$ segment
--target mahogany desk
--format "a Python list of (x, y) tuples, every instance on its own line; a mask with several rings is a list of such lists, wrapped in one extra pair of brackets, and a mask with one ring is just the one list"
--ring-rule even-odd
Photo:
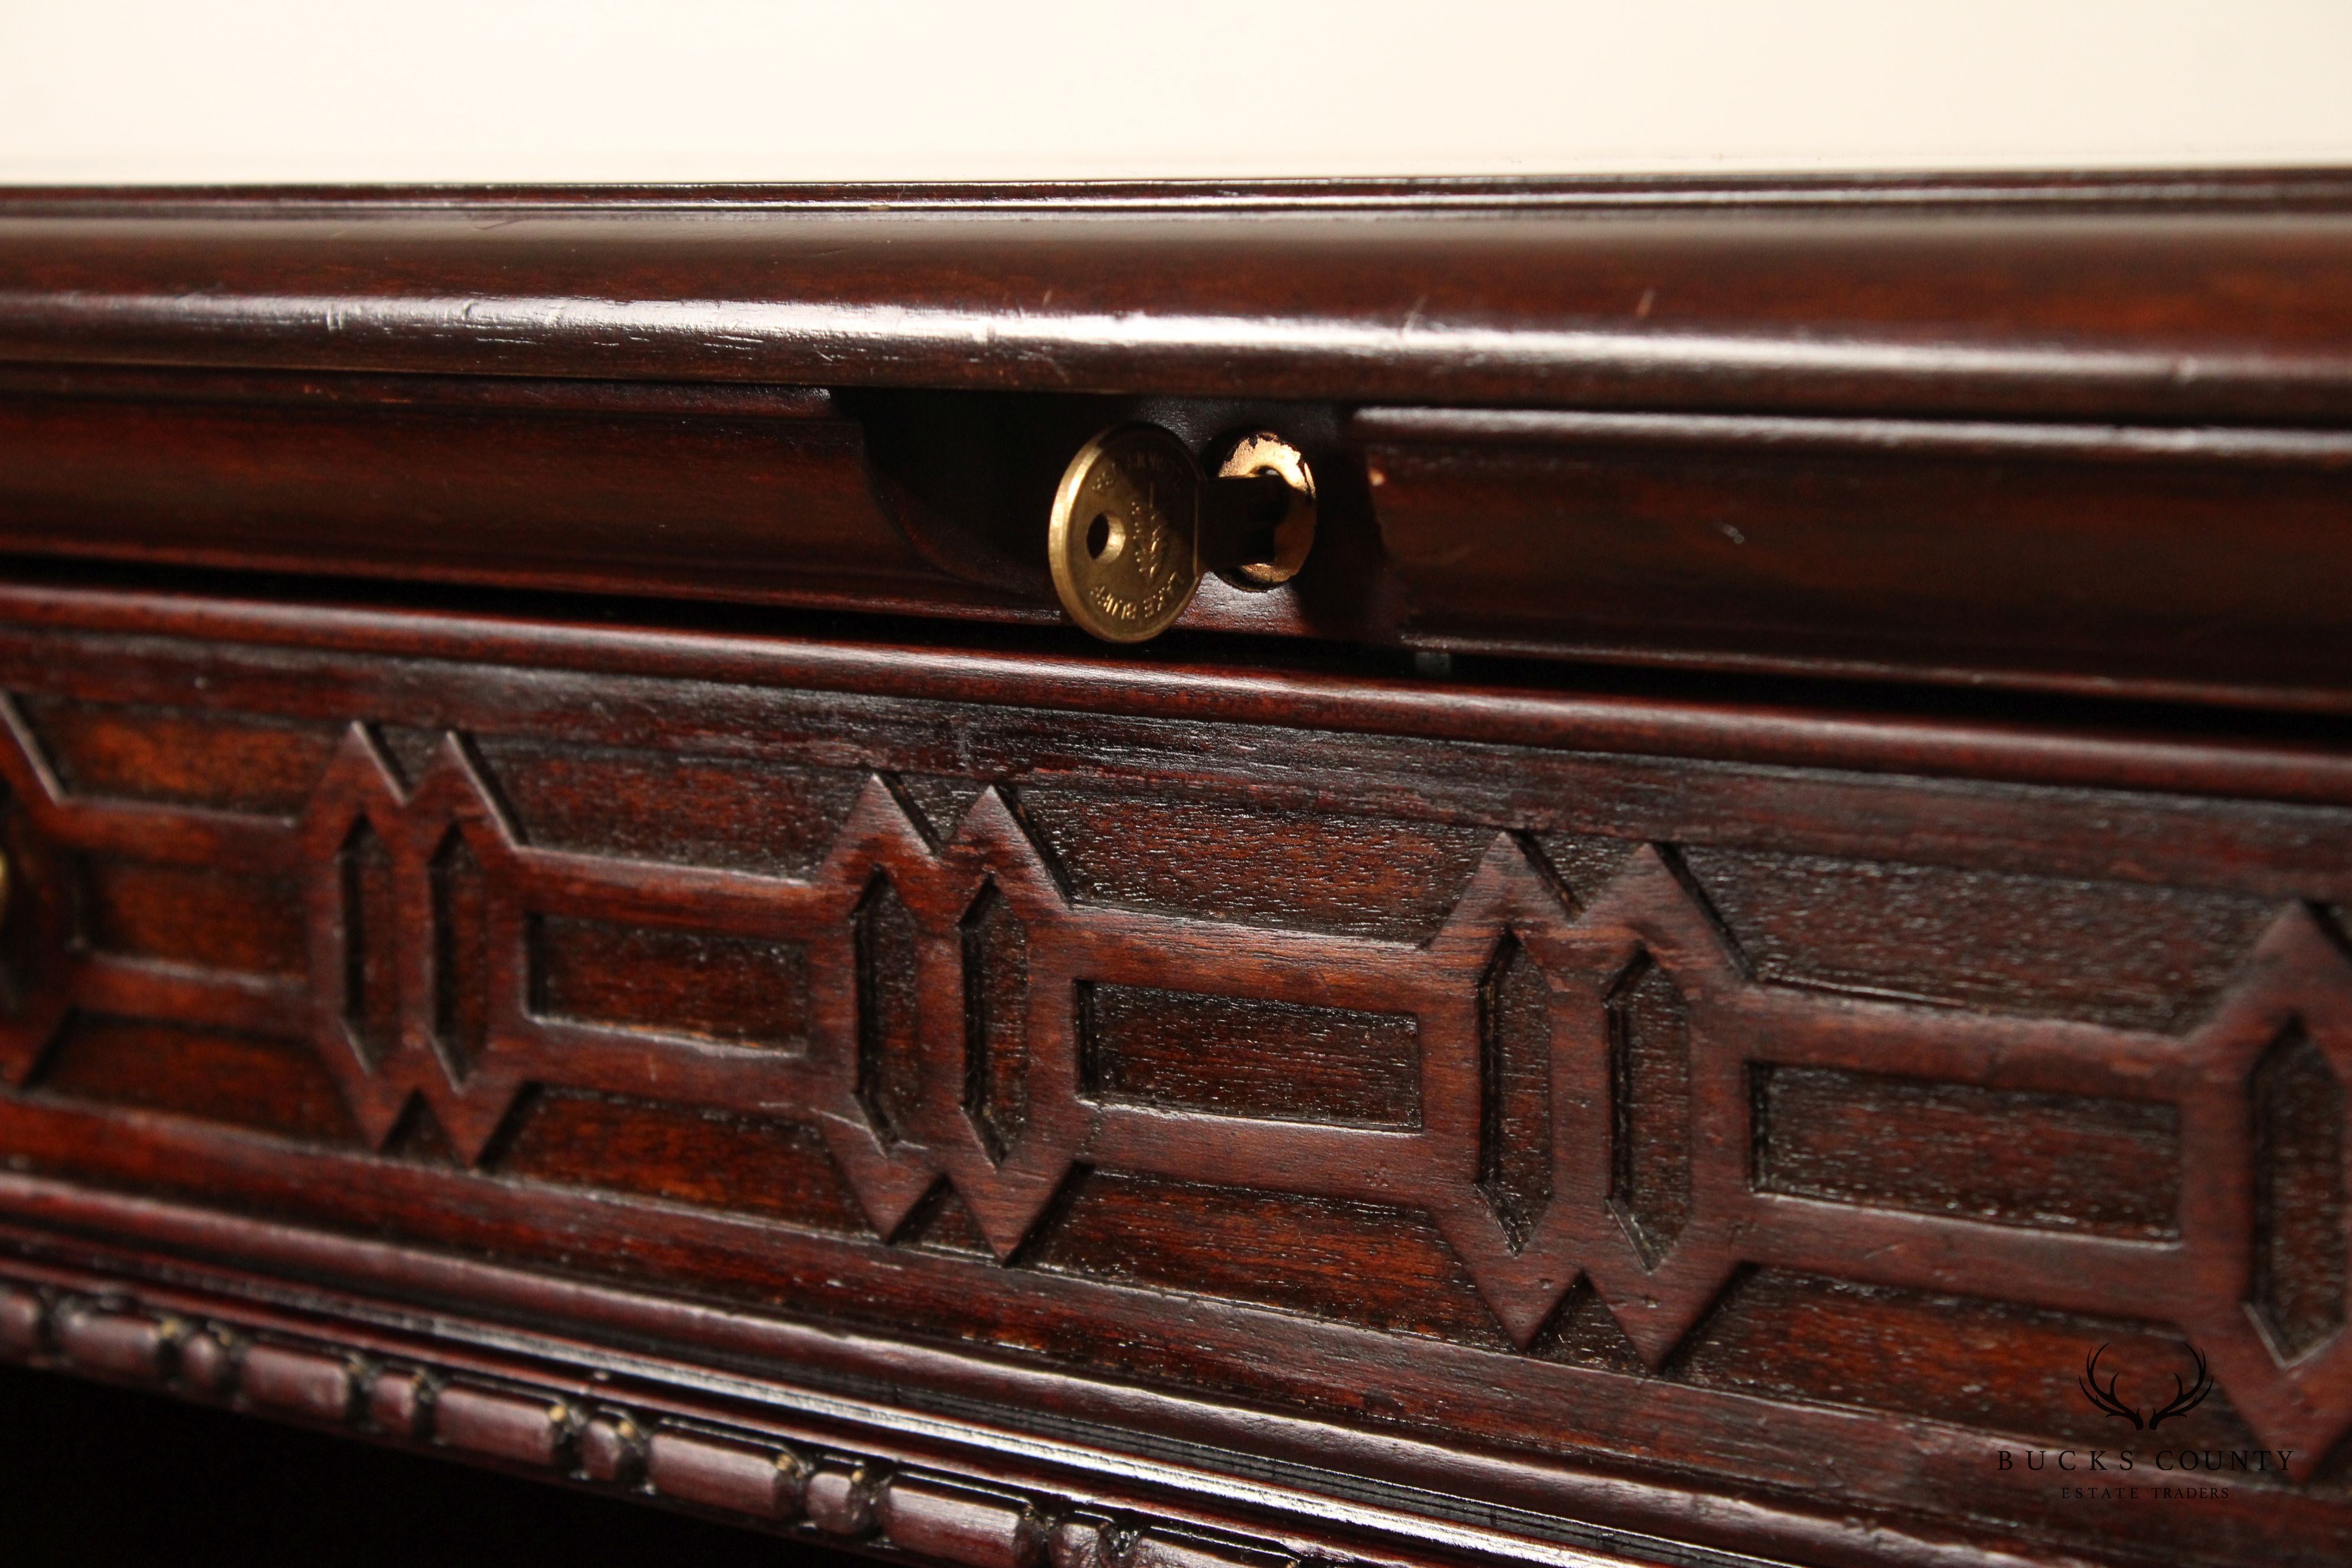
[[(2352, 1055), (2352, 178), (2304, 174), (2000, 181), (536, 192), (22, 192), (0, 196), (0, 1355), (906, 1560), (972, 1568), (1281, 1568), (1287, 1563), (2338, 1563), (2352, 1556), (2346, 1101)], [(1059, 475), (1090, 437), (1140, 421), (1211, 465), (1237, 435), (1273, 433), (1312, 465), (1317, 531), (1302, 571), (1271, 590), (1210, 576), (1166, 636), (1113, 647), (1067, 623), (1044, 548)]]

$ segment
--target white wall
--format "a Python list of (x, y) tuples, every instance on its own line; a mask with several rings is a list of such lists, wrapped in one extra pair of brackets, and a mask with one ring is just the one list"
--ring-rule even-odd
[(1670, 0), (1663, 2), (1230, 0), (963, 0), (960, 3), (668, 0), (0, 0), (0, 183), (250, 181), (765, 181), (2352, 163), (2352, 0)]

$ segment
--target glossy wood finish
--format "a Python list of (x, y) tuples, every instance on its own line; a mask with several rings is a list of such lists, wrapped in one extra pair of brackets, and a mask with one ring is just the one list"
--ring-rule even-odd
[[(2350, 1550), (2352, 751), (2347, 751), (2347, 195), (2336, 175), (2210, 184), (1382, 189), (837, 194), (16, 195), (0, 204), (0, 1354), (797, 1535), (968, 1568), (1278, 1568), (1283, 1563), (2335, 1563)], [(1039, 489), (1087, 434), (1150, 417), (1196, 447), (1267, 423), (1306, 446), (1326, 487), (1318, 553), (1292, 587), (1209, 593), (1166, 643), (1106, 652), (1045, 608)], [(2145, 1498), (2076, 1495), (2128, 1447)]]
[[(1053, 1411), (1290, 1462), (1355, 1468), (1612, 1529), (1811, 1561), (1935, 1561), (1967, 1543), (2196, 1561), (2330, 1561), (2346, 1539), (2328, 1455), (2352, 1412), (2341, 1361), (2341, 1154), (2340, 1084), (2352, 1038), (2352, 965), (2331, 910), (2352, 898), (2352, 804), (2232, 802), (2187, 763), (2158, 791), (1965, 781), (2032, 765), (2031, 742), (1990, 732), (1953, 779), (1598, 754), (1580, 747), (1575, 704), (1522, 695), (1463, 733), (1476, 703), (1406, 681), (1358, 688), (1400, 710), (1380, 738), (1295, 727), (1346, 689), (1261, 678), (1259, 711), (1165, 716), (1097, 682), (1090, 710), (1043, 717), (1066, 667), (1001, 659), (981, 700), (905, 694), (908, 659), (887, 650), (308, 610), (302, 623), (231, 604), (89, 593), (14, 596), (0, 662), (18, 715), (8, 767), (35, 898), (16, 910), (7, 1203), (23, 1218), (344, 1283), (368, 1300), (436, 1299), (562, 1332), (761, 1362), (759, 1387), (825, 1370), (989, 1402), (1014, 1427)], [(2199, 1511), (2104, 1516), (2092, 1527), (1997, 1452), (2105, 1439), (2072, 1379), (2098, 1342), (2159, 1358), (2168, 1331), (2210, 1355), (2221, 1390), (2183, 1438), (2273, 1464)], [(59, 1354), (125, 1376), (170, 1376), (167, 1344), (137, 1316), (68, 1329)], [(458, 1403), (441, 1440), (561, 1470), (504, 1405)], [(2282, 1072), (2321, 1085), (2319, 1121), (2257, 1136)], [(1878, 1522), (1856, 1535), (1813, 1499), (1822, 1455)], [(216, 915), (190, 928), (176, 875), (195, 879)], [(708, 1009), (740, 984), (773, 1022)], [(312, 1401), (307, 1363), (268, 1384)], [(1748, 719), (1801, 749), (1802, 720)], [(1444, 1481), (1474, 1451), (1504, 1468)], [(790, 833), (730, 801), (785, 808)]]
[(2339, 543), (2352, 497), (2352, 431), (1371, 408), (1354, 416), (1387, 560), (1408, 605), (1404, 635), (1432, 646), (1559, 653), (1655, 665), (1872, 675), (2276, 706), (2343, 708), (2329, 668), (2347, 641), (2352, 565)]
[(2339, 178), (2327, 174), (2182, 181), (1626, 188), (1496, 185), (1260, 189), (563, 195), (556, 193), (0, 195), (0, 545), (22, 552), (1057, 624), (1041, 541), (1052, 485), (1080, 442), (1123, 419), (1164, 423), (1197, 449), (1265, 426), (1305, 447), (1326, 489), (1318, 546), (1297, 582), (1263, 595), (1211, 584), (1181, 623), (1188, 630), (1653, 666), (2048, 690), (2341, 712), (2352, 705), (2343, 530), (2352, 519), (2352, 327), (2338, 284), (2352, 262), (2352, 210)]
[(959, 200), (843, 193), (648, 205), (423, 192), (354, 205), (331, 194), (203, 203), (24, 192), (1, 215), (11, 283), (0, 295), (0, 356), (23, 361), (433, 372), (1269, 398), (2200, 419), (2336, 420), (2352, 379), (2339, 276), (2352, 242), (2338, 178), (2305, 179), (2306, 200), (2250, 213), (2223, 188), (2219, 212), (2132, 181), (2013, 190), (2008, 201), (1847, 188), (1806, 200), (1736, 186), (1642, 204), (1564, 187), (1486, 187), (1433, 207), (1329, 188), (1267, 191), (1257, 202), (1066, 199), (1052, 190)]

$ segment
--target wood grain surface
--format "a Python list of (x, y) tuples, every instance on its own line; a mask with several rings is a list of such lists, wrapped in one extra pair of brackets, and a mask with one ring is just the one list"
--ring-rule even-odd
[[(1283, 1568), (1284, 1563), (2335, 1564), (2352, 1553), (2352, 1233), (2345, 1084), (2352, 1070), (2352, 184), (2330, 173), (2231, 178), (654, 192), (9, 192), (0, 216), (0, 1355), (794, 1536), (960, 1568)], [(1163, 643), (1108, 652), (1061, 622), (1042, 573), (1043, 496), (1080, 441), (1139, 417), (1209, 456), (1236, 432), (1273, 427), (1309, 453), (1323, 512), (1308, 568), (1271, 594), (1213, 584)]]
[(2352, 195), (2328, 174), (1928, 182), (1512, 184), (756, 192), (0, 192), (0, 548), (30, 554), (1060, 626), (1039, 536), (1056, 477), (1085, 439), (1136, 417), (1168, 425), (1207, 459), (1247, 431), (1271, 427), (1307, 453), (1319, 479), (1319, 542), (1299, 578), (1267, 594), (1211, 582), (1181, 623), (1192, 632), (1642, 667), (2038, 690), (2341, 714), (2352, 708), (2352, 567), (2336, 543), (2352, 517), (2352, 322), (2339, 281), (2352, 263)]
[[(1991, 1549), (2123, 1560), (2330, 1562), (2352, 1537), (2334, 1455), (2352, 1413), (2344, 1315), (2342, 1081), (2352, 1048), (2352, 800), (2256, 803), (2186, 762), (2164, 780), (1999, 782), (2033, 756), (2024, 735), (1980, 737), (1979, 776), (1675, 759), (1580, 746), (1575, 703), (1523, 693), (1472, 739), (1449, 692), (1355, 737), (1296, 725), (1344, 689), (1291, 675), (1263, 710), (1175, 712), (1100, 683), (1087, 712), (1057, 699), (1055, 661), (998, 658), (984, 690), (913, 693), (889, 648), (762, 642), (774, 668), (711, 678), (729, 638), (533, 624), (533, 658), (499, 650), (509, 626), (441, 615), (271, 607), (92, 588), (0, 597), (12, 828), (26, 855), (5, 931), (14, 984), (0, 1119), (15, 1215), (267, 1270), (292, 1267), (387, 1302), (438, 1299), (592, 1343), (615, 1332), (726, 1363), (793, 1322), (877, 1347), (765, 1361), (757, 1377), (882, 1376), (1014, 1424), (1132, 1397), (1186, 1401), (1185, 1439), (1437, 1486), (1434, 1453), (1507, 1455), (1518, 1506), (1705, 1548), (1859, 1563)], [(2210, 1361), (2216, 1392), (2151, 1438), (2250, 1467), (2196, 1506), (2084, 1513), (2011, 1455), (2126, 1443), (2075, 1386), (2097, 1347), (2145, 1393), (2166, 1385), (2181, 1338)], [(442, 1443), (561, 1470), (571, 1429), (488, 1399), (440, 1405)], [(165, 1340), (103, 1318), (58, 1352), (120, 1375), (169, 1377)], [(472, 1257), (507, 1274), (425, 1279)]]

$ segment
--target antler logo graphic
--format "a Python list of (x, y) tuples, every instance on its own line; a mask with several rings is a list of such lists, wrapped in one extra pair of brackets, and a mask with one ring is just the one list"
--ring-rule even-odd
[(2184, 1342), (2181, 1347), (2188, 1351), (2195, 1364), (2196, 1373), (2191, 1384), (2184, 1386), (2175, 1372), (2176, 1394), (2173, 1400), (2149, 1416), (2147, 1426), (2151, 1430), (2170, 1416), (2184, 1415), (2202, 1402), (2211, 1392), (2212, 1384), (2205, 1359), (2200, 1352)]
[(2145, 1428), (2145, 1423), (2136, 1408), (2123, 1403), (2116, 1394), (2115, 1385), (2120, 1373), (2110, 1373), (2107, 1383), (2103, 1386), (2097, 1382), (2098, 1362), (2108, 1347), (2103, 1344), (2087, 1356), (2084, 1372), (2078, 1379), (2078, 1385), (2095, 1406), (2110, 1415), (2128, 1419), (2136, 1429)]
[(2136, 1405), (2124, 1402), (2116, 1390), (2120, 1373), (2109, 1373), (2104, 1385), (2099, 1381), (2099, 1359), (2109, 1347), (2104, 1343), (2088, 1356), (2077, 1384), (2093, 1405), (2107, 1414), (2129, 1420), (2136, 1429), (2153, 1429), (2164, 1420), (2191, 1411), (2211, 1393), (2212, 1385), (2205, 1358), (2193, 1345), (2180, 1342), (2196, 1365), (2194, 1381), (2185, 1384), (2175, 1372), (2176, 1393), (2172, 1400), (2144, 1419)]

